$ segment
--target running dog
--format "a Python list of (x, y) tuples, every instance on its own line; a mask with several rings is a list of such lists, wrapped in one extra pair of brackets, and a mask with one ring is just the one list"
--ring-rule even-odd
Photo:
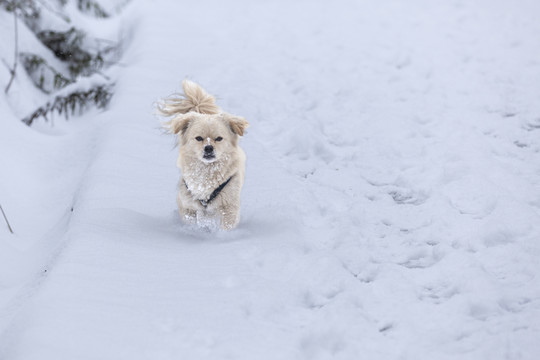
[(240, 195), (244, 180), (246, 155), (237, 143), (249, 124), (244, 118), (223, 112), (215, 103), (215, 98), (197, 84), (185, 79), (182, 84), (184, 95), (174, 94), (158, 103), (158, 114), (173, 118), (163, 124), (167, 131), (178, 136), (179, 152), (177, 164), (181, 171), (181, 176), (177, 198), (177, 202), (181, 218), (187, 223), (203, 225), (208, 218), (219, 218), (222, 229), (229, 230), (235, 228), (239, 222), (240, 208)]

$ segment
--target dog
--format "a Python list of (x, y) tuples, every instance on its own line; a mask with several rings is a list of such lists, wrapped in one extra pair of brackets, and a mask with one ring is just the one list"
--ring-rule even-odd
[(180, 215), (184, 222), (204, 226), (211, 219), (219, 219), (221, 229), (230, 230), (237, 226), (240, 218), (240, 194), (244, 182), (246, 155), (238, 143), (249, 124), (244, 118), (224, 112), (216, 105), (215, 98), (197, 84), (189, 80), (184, 80), (182, 84), (184, 95), (175, 94), (161, 100), (157, 105), (158, 114), (172, 119), (162, 124), (169, 133), (178, 135), (179, 154), (176, 165), (182, 170), (177, 200)]

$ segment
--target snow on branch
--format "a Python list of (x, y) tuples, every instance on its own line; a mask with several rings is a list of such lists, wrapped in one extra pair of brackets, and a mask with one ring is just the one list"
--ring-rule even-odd
[(109, 14), (95, 1), (89, 0), (78, 0), (78, 9), (81, 11), (92, 14), (96, 17), (101, 18), (108, 18)]
[[(50, 100), (22, 120), (30, 126), (36, 118), (44, 117), (46, 121), (49, 114), (56, 112), (68, 117), (78, 111), (80, 113), (90, 106), (105, 108), (112, 97), (113, 83), (101, 70), (117, 62), (119, 57), (117, 42), (96, 37), (74, 24), (67, 15), (67, 0), (0, 0), (0, 9), (13, 13), (15, 24), (14, 32), (15, 40), (15, 52), (13, 66), (3, 60), (11, 75), (9, 82), (5, 89), (6, 95), (12, 85), (19, 63), (35, 86), (44, 93), (52, 95)], [(50, 52), (44, 52), (42, 48), (18, 50), (18, 19), (20, 25), (27, 27), (31, 32)], [(100, 18), (110, 17), (97, 0), (75, 0), (79, 11)], [(95, 81), (98, 74), (100, 82)]]
[(70, 84), (56, 94), (53, 99), (37, 109), (21, 121), (30, 126), (36, 118), (42, 117), (48, 120), (48, 115), (53, 113), (64, 114), (67, 120), (70, 114), (74, 114), (78, 110), (79, 114), (88, 107), (93, 105), (100, 109), (106, 108), (109, 103), (113, 93), (113, 84), (101, 82), (97, 80), (97, 75), (92, 77), (82, 79), (76, 83)]

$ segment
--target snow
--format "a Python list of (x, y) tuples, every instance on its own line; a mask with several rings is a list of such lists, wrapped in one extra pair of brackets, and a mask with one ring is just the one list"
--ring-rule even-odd
[[(431, 1), (253, 2), (146, 2), (134, 0), (99, 30), (109, 34), (113, 29), (127, 42), (120, 64), (105, 73), (117, 82), (108, 112), (94, 111), (78, 117), (27, 127), (18, 120), (40, 103), (24, 102), (24, 95), (36, 90), (20, 68), (10, 94), (0, 96), (0, 202), (16, 234), (10, 234), (0, 217), (0, 359), (90, 359), (537, 359), (540, 355), (540, 121), (539, 3), (535, 1)], [(181, 223), (174, 203), (179, 179), (173, 138), (163, 134), (159, 119), (153, 115), (153, 102), (180, 89), (181, 80), (187, 77), (203, 85), (225, 111), (245, 117), (251, 126), (240, 143), (248, 157), (239, 228), (229, 232), (205, 232)], [(0, 10), (2, 36), (1, 57), (12, 62), (11, 17)], [(9, 82), (9, 72), (0, 70), (0, 84)]]

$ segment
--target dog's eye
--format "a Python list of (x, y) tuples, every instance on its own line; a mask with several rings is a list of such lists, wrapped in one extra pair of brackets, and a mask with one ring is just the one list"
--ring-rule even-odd
[(200, 142), (201, 141), (203, 141), (203, 138), (201, 136), (197, 136), (195, 139)]
[(218, 142), (223, 140), (224, 139), (220, 136), (221, 137), (218, 137), (214, 140)]

